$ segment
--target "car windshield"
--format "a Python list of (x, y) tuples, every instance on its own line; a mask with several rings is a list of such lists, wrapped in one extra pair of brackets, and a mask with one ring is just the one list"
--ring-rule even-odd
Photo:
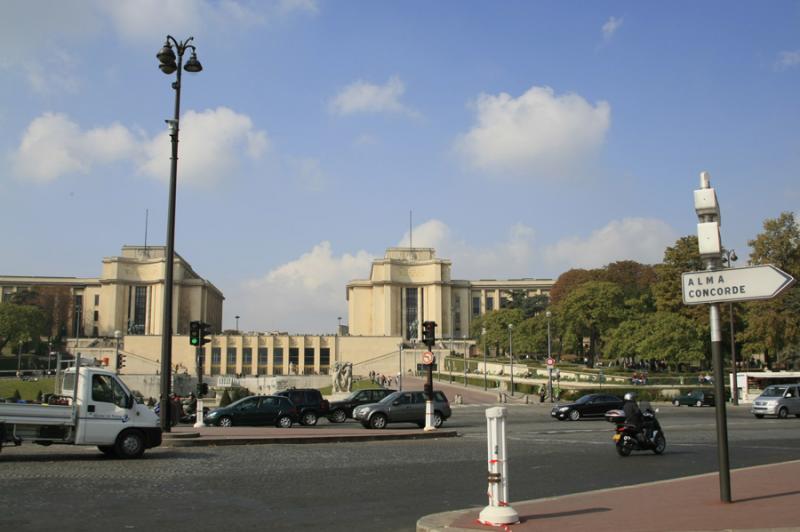
[(703, 392), (698, 390), (694, 390), (690, 392), (689, 392), (688, 396), (693, 397), (702, 397)]
[(787, 387), (775, 386), (769, 386), (762, 394), (763, 397), (783, 397), (786, 391)]
[(585, 404), (589, 402), (595, 396), (589, 395), (584, 395), (574, 402), (577, 404)]

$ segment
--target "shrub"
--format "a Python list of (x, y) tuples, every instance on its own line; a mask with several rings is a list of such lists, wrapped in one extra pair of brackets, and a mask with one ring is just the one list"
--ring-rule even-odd
[(233, 402), (230, 395), (229, 394), (227, 388), (223, 393), (220, 399), (219, 406), (220, 407), (224, 407), (230, 404)]

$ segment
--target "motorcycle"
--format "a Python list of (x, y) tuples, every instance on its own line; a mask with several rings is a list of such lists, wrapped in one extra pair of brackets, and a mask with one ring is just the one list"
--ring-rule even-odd
[(604, 415), (607, 421), (616, 425), (616, 429), (612, 439), (615, 443), (617, 452), (621, 456), (626, 457), (630, 455), (632, 451), (645, 451), (650, 450), (657, 454), (662, 454), (666, 447), (666, 439), (662, 429), (655, 415), (657, 411), (653, 411), (648, 403), (642, 403), (640, 407), (644, 421), (642, 431), (633, 425), (625, 423), (625, 415), (623, 410), (610, 410)]

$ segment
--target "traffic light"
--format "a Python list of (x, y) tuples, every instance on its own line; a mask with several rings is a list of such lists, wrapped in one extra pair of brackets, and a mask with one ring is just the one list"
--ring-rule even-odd
[(427, 349), (432, 349), (435, 342), (435, 335), (436, 323), (432, 321), (423, 321), (423, 343), (429, 348)]
[(200, 322), (199, 325), (200, 331), (199, 344), (196, 344), (201, 346), (212, 341), (210, 340), (212, 339), (205, 337), (210, 334), (211, 327), (211, 324)]
[(117, 372), (118, 372), (123, 368), (125, 367), (125, 355), (121, 352), (117, 354)]
[(190, 345), (195, 346), (200, 346), (201, 325), (201, 321), (190, 321)]

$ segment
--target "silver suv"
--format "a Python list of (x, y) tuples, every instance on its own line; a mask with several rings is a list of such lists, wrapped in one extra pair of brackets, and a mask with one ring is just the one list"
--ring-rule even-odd
[(772, 385), (766, 388), (759, 397), (756, 398), (752, 405), (751, 412), (757, 418), (762, 418), (766, 415), (773, 415), (779, 418), (785, 418), (792, 414), (800, 418), (800, 385), (794, 384), (786, 384), (784, 385)]
[[(421, 427), (425, 427), (425, 415), (426, 401), (424, 392), (418, 391), (399, 391), (386, 396), (381, 402), (358, 406), (353, 411), (353, 418), (361, 423), (366, 428), (380, 429), (385, 428), (388, 423), (414, 423)], [(435, 390), (433, 405), (434, 410), (433, 423), (437, 429), (451, 416), (451, 410), (448, 400), (442, 391)]]

